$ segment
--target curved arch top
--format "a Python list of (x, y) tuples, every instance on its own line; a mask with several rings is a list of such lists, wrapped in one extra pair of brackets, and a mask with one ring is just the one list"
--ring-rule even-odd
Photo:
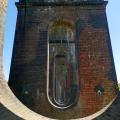
[(70, 107), (74, 104), (75, 104), (76, 100), (79, 96), (78, 95), (79, 82), (78, 81), (78, 74), (76, 58), (76, 46), (75, 39), (74, 35), (75, 33), (73, 25), (69, 21), (65, 20), (57, 19), (59, 20), (54, 21), (50, 27), (49, 26), (48, 35), (48, 57), (47, 61), (48, 61), (47, 67), (48, 65), (47, 72), (47, 96), (50, 103), (55, 107), (61, 109), (69, 108)]

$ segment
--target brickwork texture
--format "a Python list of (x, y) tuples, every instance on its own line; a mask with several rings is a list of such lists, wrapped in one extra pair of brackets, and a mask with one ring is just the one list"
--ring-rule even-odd
[[(14, 47), (14, 52), (12, 62), (11, 73), (11, 88), (16, 95), (23, 103), (22, 103), (17, 99), (8, 86), (4, 78), (2, 66), (2, 49), (5, 20), (6, 9), (6, 5), (7, 1), (3, 0), (0, 0), (0, 120), (41, 120), (45, 119), (47, 120), (51, 118), (67, 119), (85, 117), (79, 120), (91, 120), (95, 118), (98, 120), (114, 120), (112, 119), (119, 120), (120, 114), (119, 115), (120, 106), (120, 99), (119, 94), (116, 99), (117, 91), (117, 82), (115, 73), (113, 60), (108, 29), (107, 24), (104, 5), (100, 6), (63, 7), (53, 7), (52, 9), (49, 7), (31, 7), (26, 9), (27, 13), (25, 16), (25, 8), (23, 7), (19, 8), (16, 33)], [(79, 93), (80, 97), (77, 104), (71, 110), (65, 111), (60, 111), (53, 108), (49, 104), (46, 98), (45, 88), (46, 80), (46, 67), (44, 63), (46, 59), (46, 37), (44, 38), (42, 34), (47, 32), (47, 29), (50, 22), (56, 20), (59, 15), (59, 19), (65, 18), (64, 19), (72, 21), (76, 26), (77, 31), (76, 34), (76, 39), (77, 43), (76, 46), (78, 51), (79, 71), (80, 78), (79, 80), (80, 84)], [(32, 97), (28, 96), (29, 101), (25, 101), (27, 96), (22, 97), (20, 96), (22, 92), (26, 91), (26, 89), (31, 92), (31, 96)], [(34, 95), (35, 95), (36, 87), (39, 87), (40, 91), (40, 100), (36, 99)], [(17, 89), (17, 82), (20, 86)], [(49, 118), (40, 115), (48, 116)], [(31, 111), (32, 108), (35, 112)], [(26, 15), (26, 19), (22, 19), (25, 17)], [(46, 32), (40, 32), (45, 30)], [(41, 114), (34, 113), (36, 112)], [(29, 108), (25, 107), (28, 106)], [(14, 86), (12, 84), (13, 82)]]
[[(9, 82), (9, 86), (17, 97), (28, 107), (34, 111), (38, 113), (47, 117), (58, 119), (72, 119), (86, 117), (97, 112), (108, 104), (114, 99), (117, 94), (117, 80), (115, 71), (109, 34), (106, 15), (106, 2), (95, 4), (80, 4), (79, 6), (73, 5), (65, 6), (59, 5), (55, 6), (51, 6), (25, 3), (17, 3), (18, 10), (18, 14), (16, 30), (13, 52), (12, 62), (11, 66)], [(76, 44), (77, 58), (79, 77), (79, 96), (76, 104), (72, 107), (66, 110), (60, 110), (55, 108), (51, 106), (47, 98), (46, 92), (47, 70), (47, 42), (48, 38), (49, 28), (52, 23), (58, 20), (71, 22), (75, 30), (75, 40)], [(37, 93), (39, 90), (39, 96)], [(64, 116), (61, 115), (64, 114)]]

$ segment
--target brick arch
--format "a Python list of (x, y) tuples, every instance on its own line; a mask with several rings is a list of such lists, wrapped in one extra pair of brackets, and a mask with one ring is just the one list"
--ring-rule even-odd
[(47, 27), (48, 30), (52, 27), (56, 26), (57, 24), (57, 26), (61, 25), (65, 27), (67, 27), (73, 30), (75, 29), (75, 23), (71, 20), (70, 20), (67, 18), (63, 18), (59, 17), (61, 18), (54, 18), (51, 20), (50, 21)]
[(68, 29), (74, 33), (75, 35), (75, 24), (71, 21), (67, 19), (63, 19), (59, 18), (61, 19), (56, 19), (50, 22), (48, 26), (48, 35), (49, 37), (49, 33), (53, 31), (51, 30), (54, 30), (58, 28), (56, 27), (62, 26), (64, 28)]
[[(54, 41), (54, 44), (58, 45), (58, 44), (62, 42), (59, 40), (63, 40), (64, 42), (64, 44), (66, 44), (70, 42), (72, 42), (72, 45), (76, 46), (75, 45), (75, 40), (74, 33), (75, 35), (74, 27), (73, 23), (71, 21), (64, 19), (55, 19), (57, 20), (52, 20), (54, 21), (50, 23), (48, 30), (48, 37), (49, 35), (48, 39), (49, 46), (48, 55), (48, 59), (50, 55), (50, 49), (51, 47), (49, 39), (50, 40), (52, 40), (52, 42)], [(71, 97), (73, 96), (69, 90), (70, 93), (68, 93), (71, 94), (71, 96), (69, 96), (69, 101), (67, 98), (68, 102), (67, 100), (67, 105), (63, 105), (57, 104), (57, 101), (55, 101), (55, 97), (54, 95), (54, 100), (50, 100), (49, 93), (50, 92), (49, 87), (48, 87), (51, 80), (50, 80), (49, 76), (47, 75), (47, 96), (49, 103), (56, 108), (61, 109), (67, 109), (69, 108), (78, 101), (79, 95), (77, 93), (78, 90), (78, 86), (79, 87), (77, 83), (78, 83), (78, 79), (75, 78), (79, 78), (74, 74), (72, 75), (75, 75), (74, 80), (75, 83), (76, 81), (76, 84), (74, 84), (74, 88), (76, 88), (76, 92), (75, 92), (76, 94), (74, 94), (75, 96), (74, 95), (74, 100), (71, 101)], [(62, 85), (63, 83), (64, 89), (63, 91), (66, 95), (67, 93), (66, 91), (68, 91), (67, 89), (71, 90), (73, 88), (68, 85), (72, 85), (73, 84), (71, 78), (70, 80), (70, 76), (67, 81), (65, 78), (64, 80), (66, 80), (67, 84), (67, 86), (63, 80), (62, 82), (62, 83), (59, 80), (59, 84), (60, 82)], [(71, 74), (69, 70), (68, 69), (68, 65), (70, 69), (72, 68), (70, 67), (68, 61), (64, 60), (64, 63), (67, 64), (67, 65), (64, 65), (65, 69), (67, 69), (67, 72), (70, 74)], [(62, 50), (63, 48), (65, 51), (61, 53), (58, 54), (64, 54), (66, 56), (66, 48), (62, 46)], [(75, 64), (74, 63), (75, 67), (74, 72), (78, 71), (77, 70), (76, 64)], [(54, 85), (50, 88), (52, 88), (55, 90), (50, 90), (55, 92), (56, 90), (54, 89)], [(76, 63), (76, 55), (74, 53), (75, 63)], [(60, 35), (58, 35), (59, 34), (59, 30), (65, 32), (60, 33)], [(48, 72), (50, 72), (48, 67), (47, 69), (47, 73), (48, 74)], [(55, 41), (59, 41), (59, 43), (56, 43)], [(51, 64), (47, 64), (47, 67), (50, 65)], [(53, 47), (53, 46), (56, 47), (52, 44), (52, 49)], [(51, 92), (52, 95), (55, 93)], [(57, 48), (55, 48), (57, 52), (57, 50), (58, 46)], [(76, 50), (74, 49), (73, 51), (75, 52)], [(69, 47), (71, 46), (69, 43)], [(65, 59), (65, 57), (63, 58), (61, 59)], [(49, 59), (46, 60), (49, 61)], [(68, 74), (66, 75), (69, 76)], [(57, 35), (59, 36), (55, 36)], [(52, 39), (51, 37), (52, 35)], [(65, 33), (67, 34), (64, 34)], [(55, 37), (55, 40), (54, 38)], [(57, 40), (56, 38), (57, 37)], [(59, 47), (60, 49), (60, 46)], [(62, 63), (63, 65), (63, 62)], [(77, 75), (78, 77), (78, 74)], [(66, 67), (67, 66), (67, 68)]]

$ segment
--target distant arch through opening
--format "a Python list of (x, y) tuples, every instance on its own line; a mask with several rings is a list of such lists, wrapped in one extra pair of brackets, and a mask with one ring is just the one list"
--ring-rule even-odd
[(47, 96), (50, 103), (55, 107), (61, 109), (65, 109), (71, 107), (77, 101), (78, 93), (78, 86), (79, 88), (78, 81), (78, 70), (76, 57), (75, 32), (74, 27), (72, 23), (66, 20), (63, 20), (59, 19), (50, 24), (48, 31), (48, 47), (47, 72)]

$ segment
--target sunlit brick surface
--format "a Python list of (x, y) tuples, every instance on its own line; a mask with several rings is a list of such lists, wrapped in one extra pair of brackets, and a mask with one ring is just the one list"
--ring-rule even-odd
[[(107, 23), (106, 14), (106, 3), (99, 4), (95, 5), (81, 4), (78, 6), (74, 5), (64, 6), (44, 6), (37, 4), (29, 6), (29, 2), (26, 3), (28, 7), (23, 10), (25, 3), (23, 1), (23, 5), (18, 4), (18, 8), (19, 10), (16, 29), (16, 33), (14, 43), (12, 62), (11, 67), (9, 81), (9, 85), (11, 89), (20, 100), (28, 107), (34, 111), (38, 113), (47, 117), (59, 119), (72, 119), (86, 117), (90, 115), (95, 113), (104, 107), (112, 100), (113, 100), (117, 93), (117, 80), (115, 71), (109, 34)], [(60, 110), (53, 107), (49, 102), (47, 98), (46, 92), (47, 72), (47, 43), (49, 30), (49, 26), (57, 20), (60, 21), (64, 20), (70, 22), (75, 30), (76, 54), (77, 58), (78, 76), (78, 99), (75, 105), (66, 110)], [(36, 93), (39, 89), (39, 95)], [(44, 106), (47, 109), (43, 109)], [(62, 113), (65, 116), (61, 116)]]

